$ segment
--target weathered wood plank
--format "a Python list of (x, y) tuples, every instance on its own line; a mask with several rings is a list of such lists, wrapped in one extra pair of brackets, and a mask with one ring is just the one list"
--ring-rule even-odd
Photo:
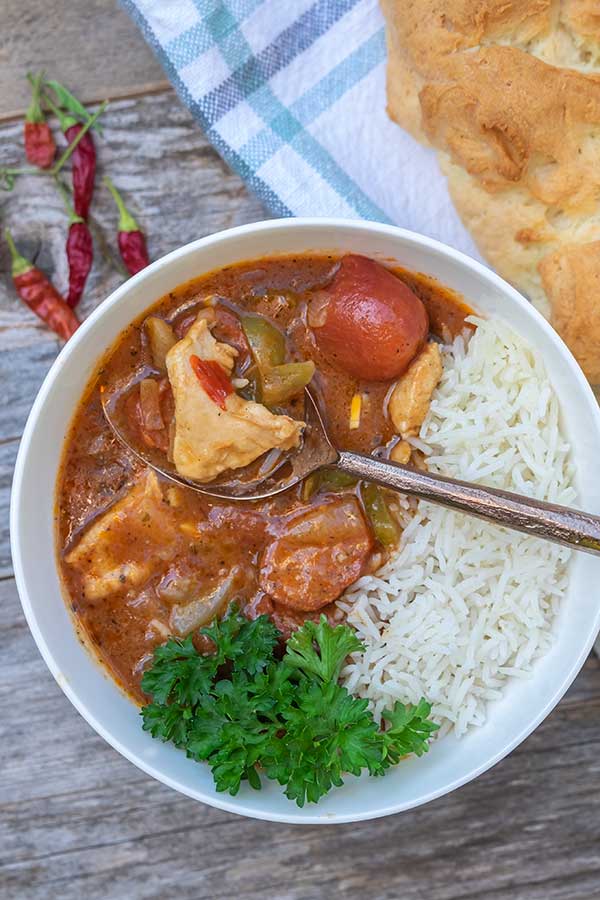
[[(0, 440), (0, 578), (6, 577), (12, 574), (12, 563), (10, 554), (9, 525), (9, 515), (10, 493), (14, 466), (19, 443), (19, 438), (12, 440)], [(6, 382), (0, 377), (0, 383), (4, 389)]]
[[(106, 114), (104, 138), (98, 142), (100, 169), (110, 174), (125, 193), (147, 234), (151, 258), (158, 258), (178, 246), (196, 238), (233, 225), (264, 218), (266, 214), (258, 199), (248, 193), (240, 179), (230, 171), (205, 139), (190, 115), (171, 95), (163, 94), (139, 99), (115, 102)], [(36, 393), (61, 344), (16, 297), (10, 280), (8, 254), (4, 240), (0, 240), (0, 379), (3, 395), (0, 405), (0, 440), (19, 438)], [(23, 253), (33, 259), (50, 274), (61, 291), (67, 285), (67, 268), (64, 250), (66, 215), (50, 178), (28, 177), (18, 181), (12, 193), (0, 193), (0, 220), (10, 227)], [(82, 306), (84, 316), (122, 282), (122, 275), (102, 256), (96, 240), (96, 257)], [(10, 482), (8, 468), (13, 460), (16, 445), (0, 449), (0, 576), (10, 572), (6, 515)], [(98, 179), (93, 215), (108, 245), (115, 249), (116, 214), (111, 199)], [(14, 163), (18, 158), (17, 143), (21, 128), (16, 122), (0, 126), (0, 165)]]
[(120, 900), (124, 898), (229, 898), (300, 900), (329, 896), (349, 900), (361, 897), (383, 900), (466, 900), (471, 897), (501, 900), (564, 900), (597, 896), (600, 883), (600, 803), (596, 789), (600, 746), (600, 686), (598, 661), (590, 659), (564, 701), (530, 739), (498, 767), (456, 793), (418, 810), (383, 820), (333, 828), (296, 828), (241, 819), (194, 802), (147, 778), (106, 745), (75, 712), (52, 680), (34, 646), (19, 608), (13, 580), (0, 582), (0, 742), (3, 747), (19, 746), (19, 753), (5, 753), (0, 818), (0, 880), (6, 900), (41, 900), (54, 895), (67, 900)]
[(64, 0), (4, 0), (0, 5), (0, 118), (22, 113), (29, 103), (30, 95), (25, 73), (45, 69), (50, 77), (56, 78), (71, 87), (85, 102), (110, 97), (139, 93), (144, 90), (170, 87), (162, 69), (136, 27), (115, 0), (89, 0), (69, 3)]

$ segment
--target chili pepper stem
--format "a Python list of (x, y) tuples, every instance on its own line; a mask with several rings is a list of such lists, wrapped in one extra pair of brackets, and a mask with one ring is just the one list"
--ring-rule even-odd
[(40, 123), (45, 121), (40, 102), (41, 87), (44, 74), (45, 73), (41, 72), (36, 75), (28, 73), (27, 76), (32, 88), (32, 97), (31, 102), (26, 112), (25, 119), (28, 122)]
[(69, 128), (78, 123), (76, 119), (73, 116), (67, 115), (60, 109), (53, 102), (46, 92), (44, 94), (44, 101), (58, 120), (60, 127), (63, 132), (66, 132)]
[(0, 168), (0, 190), (8, 191), (12, 191), (14, 187), (15, 177), (25, 174), (39, 176), (48, 174), (48, 170), (44, 170), (35, 168)]
[(69, 198), (67, 190), (58, 176), (55, 176), (55, 182), (63, 201), (66, 210), (69, 217), (69, 224), (79, 223), (83, 223), (84, 219), (75, 212)]
[(117, 190), (109, 177), (105, 176), (102, 180), (110, 192), (117, 206), (120, 218), (119, 217), (118, 231), (127, 233), (141, 230), (136, 220), (127, 208), (120, 194)]
[(29, 167), (6, 167), (4, 168), (0, 168), (0, 176), (9, 175), (7, 176), (24, 175), (31, 175), (44, 176), (52, 173), (48, 170), (41, 170), (37, 168)]
[[(50, 79), (44, 79), (43, 90), (44, 98), (48, 98), (48, 90), (51, 90), (55, 98), (55, 102), (60, 108), (65, 110), (74, 117), (76, 121), (80, 121), (87, 122), (90, 117), (90, 113), (86, 108), (66, 87), (56, 80)], [(102, 135), (102, 130), (98, 121), (93, 126), (99, 135)]]
[(33, 268), (33, 264), (19, 253), (17, 249), (9, 229), (5, 227), (4, 234), (10, 250), (12, 263), (12, 276), (17, 277), (24, 274)]
[(49, 172), (54, 176), (58, 174), (72, 153), (83, 137), (93, 125), (94, 123), (104, 111), (108, 105), (108, 101), (104, 101), (97, 110), (82, 127), (76, 137), (69, 145)]

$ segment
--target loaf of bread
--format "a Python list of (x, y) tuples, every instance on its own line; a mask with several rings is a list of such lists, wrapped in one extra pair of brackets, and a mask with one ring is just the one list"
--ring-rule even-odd
[(387, 23), (388, 61), (388, 110), (391, 117), (420, 141), (436, 148), (455, 205), (482, 252), (496, 270), (531, 299), (566, 340), (592, 384), (600, 384), (600, 2), (596, 0), (381, 0)]

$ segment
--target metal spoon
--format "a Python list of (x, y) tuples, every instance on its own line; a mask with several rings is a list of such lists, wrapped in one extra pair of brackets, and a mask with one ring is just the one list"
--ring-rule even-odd
[(497, 489), (460, 481), (371, 456), (337, 449), (331, 444), (313, 395), (307, 388), (305, 394), (305, 426), (301, 449), (273, 460), (269, 469), (257, 475), (256, 467), (205, 484), (187, 480), (165, 464), (164, 454), (159, 460), (149, 452), (132, 445), (118, 421), (117, 402), (124, 394), (102, 395), (102, 406), (107, 421), (117, 438), (140, 460), (168, 479), (203, 494), (226, 500), (259, 500), (273, 496), (291, 488), (312, 473), (325, 466), (333, 466), (353, 476), (475, 516), (521, 532), (581, 550), (600, 555), (600, 517)]

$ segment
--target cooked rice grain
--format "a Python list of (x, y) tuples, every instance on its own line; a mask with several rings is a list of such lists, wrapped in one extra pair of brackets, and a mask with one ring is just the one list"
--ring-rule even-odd
[[(405, 505), (407, 522), (399, 552), (375, 575), (361, 578), (340, 601), (367, 649), (346, 666), (343, 674), (348, 688), (368, 698), (377, 717), (398, 699), (415, 703), (423, 696), (433, 704), (433, 715), (445, 732), (454, 726), (456, 735), (485, 722), (488, 701), (499, 698), (508, 679), (526, 676), (535, 660), (551, 646), (553, 621), (567, 586), (569, 550), (421, 501)], [(427, 455), (429, 470), (567, 505), (575, 500), (569, 447), (561, 432), (558, 403), (542, 363), (530, 347), (501, 321), (472, 319), (478, 328), (467, 343), (461, 338), (444, 351), (444, 373), (419, 436), (411, 442)]]

